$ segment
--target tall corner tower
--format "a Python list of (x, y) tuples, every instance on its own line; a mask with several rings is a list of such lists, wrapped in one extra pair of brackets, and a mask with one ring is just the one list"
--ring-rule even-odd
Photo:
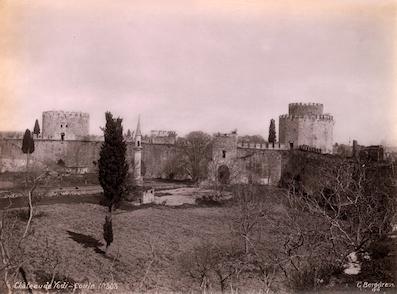
[(324, 105), (319, 103), (290, 103), (288, 114), (280, 115), (279, 120), (279, 139), (281, 143), (289, 145), (291, 149), (304, 145), (320, 149), (322, 153), (332, 153), (334, 120), (332, 115), (323, 113)]

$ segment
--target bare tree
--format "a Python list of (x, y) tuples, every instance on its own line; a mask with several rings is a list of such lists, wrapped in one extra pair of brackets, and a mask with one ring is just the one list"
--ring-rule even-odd
[[(49, 176), (48, 171), (34, 178), (31, 184), (32, 186), (28, 192), (29, 212), (29, 216), (20, 237), (15, 237), (17, 226), (17, 217), (14, 213), (14, 216), (8, 211), (12, 204), (11, 199), (8, 204), (10, 205), (1, 211), (0, 226), (0, 253), (3, 266), (0, 268), (0, 272), (3, 272), (3, 281), (8, 293), (12, 293), (12, 286), (19, 273), (21, 275), (25, 283), (28, 285), (25, 271), (23, 265), (29, 261), (29, 259), (24, 253), (23, 245), (26, 239), (29, 235), (31, 231), (31, 224), (33, 217), (33, 209), (32, 200), (34, 192), (39, 184), (45, 177)], [(28, 289), (30, 293), (32, 291)]]
[(175, 154), (175, 155), (168, 159), (163, 169), (163, 171), (168, 179), (181, 178), (182, 178), (186, 177), (187, 173), (186, 172), (186, 167), (187, 163), (185, 158), (179, 153)]
[(254, 240), (258, 235), (259, 227), (261, 220), (265, 218), (266, 214), (264, 205), (264, 201), (260, 199), (260, 196), (257, 190), (257, 186), (252, 185), (241, 185), (235, 186), (233, 196), (237, 204), (238, 210), (235, 216), (232, 228), (233, 232), (239, 236), (242, 240), (244, 245), (244, 251), (246, 255), (250, 253), (251, 249), (255, 248)]
[(302, 198), (305, 208), (312, 213), (317, 215), (329, 224), (329, 231), (334, 240), (341, 242), (352, 251), (360, 251), (366, 248), (371, 242), (384, 236), (390, 229), (390, 222), (396, 210), (396, 206), (395, 199), (393, 195), (394, 188), (392, 183), (391, 175), (386, 168), (376, 164), (361, 164), (344, 161), (331, 168), (327, 167), (320, 170), (318, 179), (322, 183), (316, 183), (316, 190), (311, 194), (299, 193), (302, 195), (294, 195)]
[(218, 291), (225, 292), (229, 284), (232, 289), (232, 277), (237, 275), (243, 268), (242, 264), (240, 261), (238, 251), (232, 246), (220, 245), (209, 242), (205, 242), (183, 254), (180, 259), (181, 263), (181, 270), (186, 273), (187, 272), (188, 276), (195, 281), (196, 281), (203, 293), (214, 291)]
[(208, 163), (210, 156), (211, 144), (212, 140), (210, 135), (200, 131), (194, 131), (185, 136), (185, 138), (181, 138), (177, 141), (177, 145), (180, 151), (181, 159), (185, 168), (185, 172), (190, 176), (193, 182), (197, 182), (201, 179), (206, 178), (207, 174), (207, 169)]
[(299, 181), (291, 181), (291, 186), (285, 196), (289, 205), (288, 217), (284, 217), (283, 221), (278, 224), (282, 233), (280, 241), (282, 245), (273, 254), (274, 259), (284, 273), (290, 284), (294, 284), (295, 289), (305, 290), (310, 283), (313, 290), (331, 275), (334, 270), (340, 270), (345, 262), (348, 255), (353, 252), (358, 253), (368, 251), (372, 243), (383, 238), (390, 229), (391, 220), (396, 210), (396, 205), (394, 195), (394, 188), (389, 167), (376, 163), (361, 163), (345, 160), (339, 160), (328, 164), (317, 166), (315, 170), (316, 175), (306, 182), (304, 176), (300, 177)]

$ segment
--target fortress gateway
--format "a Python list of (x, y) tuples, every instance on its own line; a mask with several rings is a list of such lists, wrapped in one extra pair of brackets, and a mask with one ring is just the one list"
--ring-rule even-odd
[[(290, 149), (301, 149), (314, 151), (318, 153), (332, 153), (334, 119), (330, 114), (323, 114), (323, 104), (311, 103), (307, 104), (299, 103), (290, 103), (288, 114), (279, 116), (279, 142), (260, 144), (253, 142), (238, 142), (237, 132), (225, 134), (216, 134), (213, 138), (212, 158), (208, 167), (208, 177), (231, 182), (244, 182), (255, 181), (264, 184), (277, 184), (281, 177), (282, 169), (289, 157)], [(52, 111), (45, 111), (42, 115), (42, 130), (40, 135), (34, 137), (35, 141), (35, 151), (31, 157), (31, 167), (37, 169), (59, 168), (60, 164), (69, 172), (78, 173), (88, 173), (97, 172), (99, 153), (104, 137), (89, 135), (89, 114), (80, 112)], [(130, 167), (130, 172), (139, 183), (144, 178), (187, 178), (184, 174), (175, 175), (171, 165), (180, 155), (180, 148), (176, 143), (175, 132), (153, 131), (150, 136), (142, 136), (139, 120), (133, 137), (126, 137), (127, 149), (126, 159)], [(0, 172), (18, 172), (25, 171), (26, 157), (21, 150), (23, 133), (13, 132), (2, 132), (0, 136)]]

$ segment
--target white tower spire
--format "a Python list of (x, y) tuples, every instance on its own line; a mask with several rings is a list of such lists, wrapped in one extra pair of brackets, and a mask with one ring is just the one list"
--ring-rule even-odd
[(134, 153), (134, 178), (138, 186), (143, 184), (143, 178), (141, 173), (142, 157), (142, 136), (140, 122), (140, 115), (139, 115), (136, 129), (135, 134), (135, 139), (134, 137), (135, 142)]
[(135, 146), (137, 147), (141, 147), (142, 136), (140, 122), (140, 114), (138, 117), (137, 128), (136, 126), (135, 137)]

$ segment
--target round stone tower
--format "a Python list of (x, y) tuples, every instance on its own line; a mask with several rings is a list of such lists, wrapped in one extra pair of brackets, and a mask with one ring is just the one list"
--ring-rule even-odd
[(323, 113), (323, 104), (317, 103), (290, 103), (289, 106), (289, 115), (294, 116), (311, 116), (322, 115)]
[(279, 116), (279, 139), (280, 143), (288, 145), (292, 148), (297, 148), (298, 146), (305, 145), (320, 149), (322, 153), (332, 153), (333, 137), (333, 129), (334, 123), (333, 116), (329, 114), (323, 114), (323, 104), (315, 103), (291, 103), (289, 106), (289, 113)]
[(42, 115), (42, 139), (65, 140), (78, 140), (83, 139), (89, 135), (89, 114), (80, 112), (54, 111), (45, 111)]

